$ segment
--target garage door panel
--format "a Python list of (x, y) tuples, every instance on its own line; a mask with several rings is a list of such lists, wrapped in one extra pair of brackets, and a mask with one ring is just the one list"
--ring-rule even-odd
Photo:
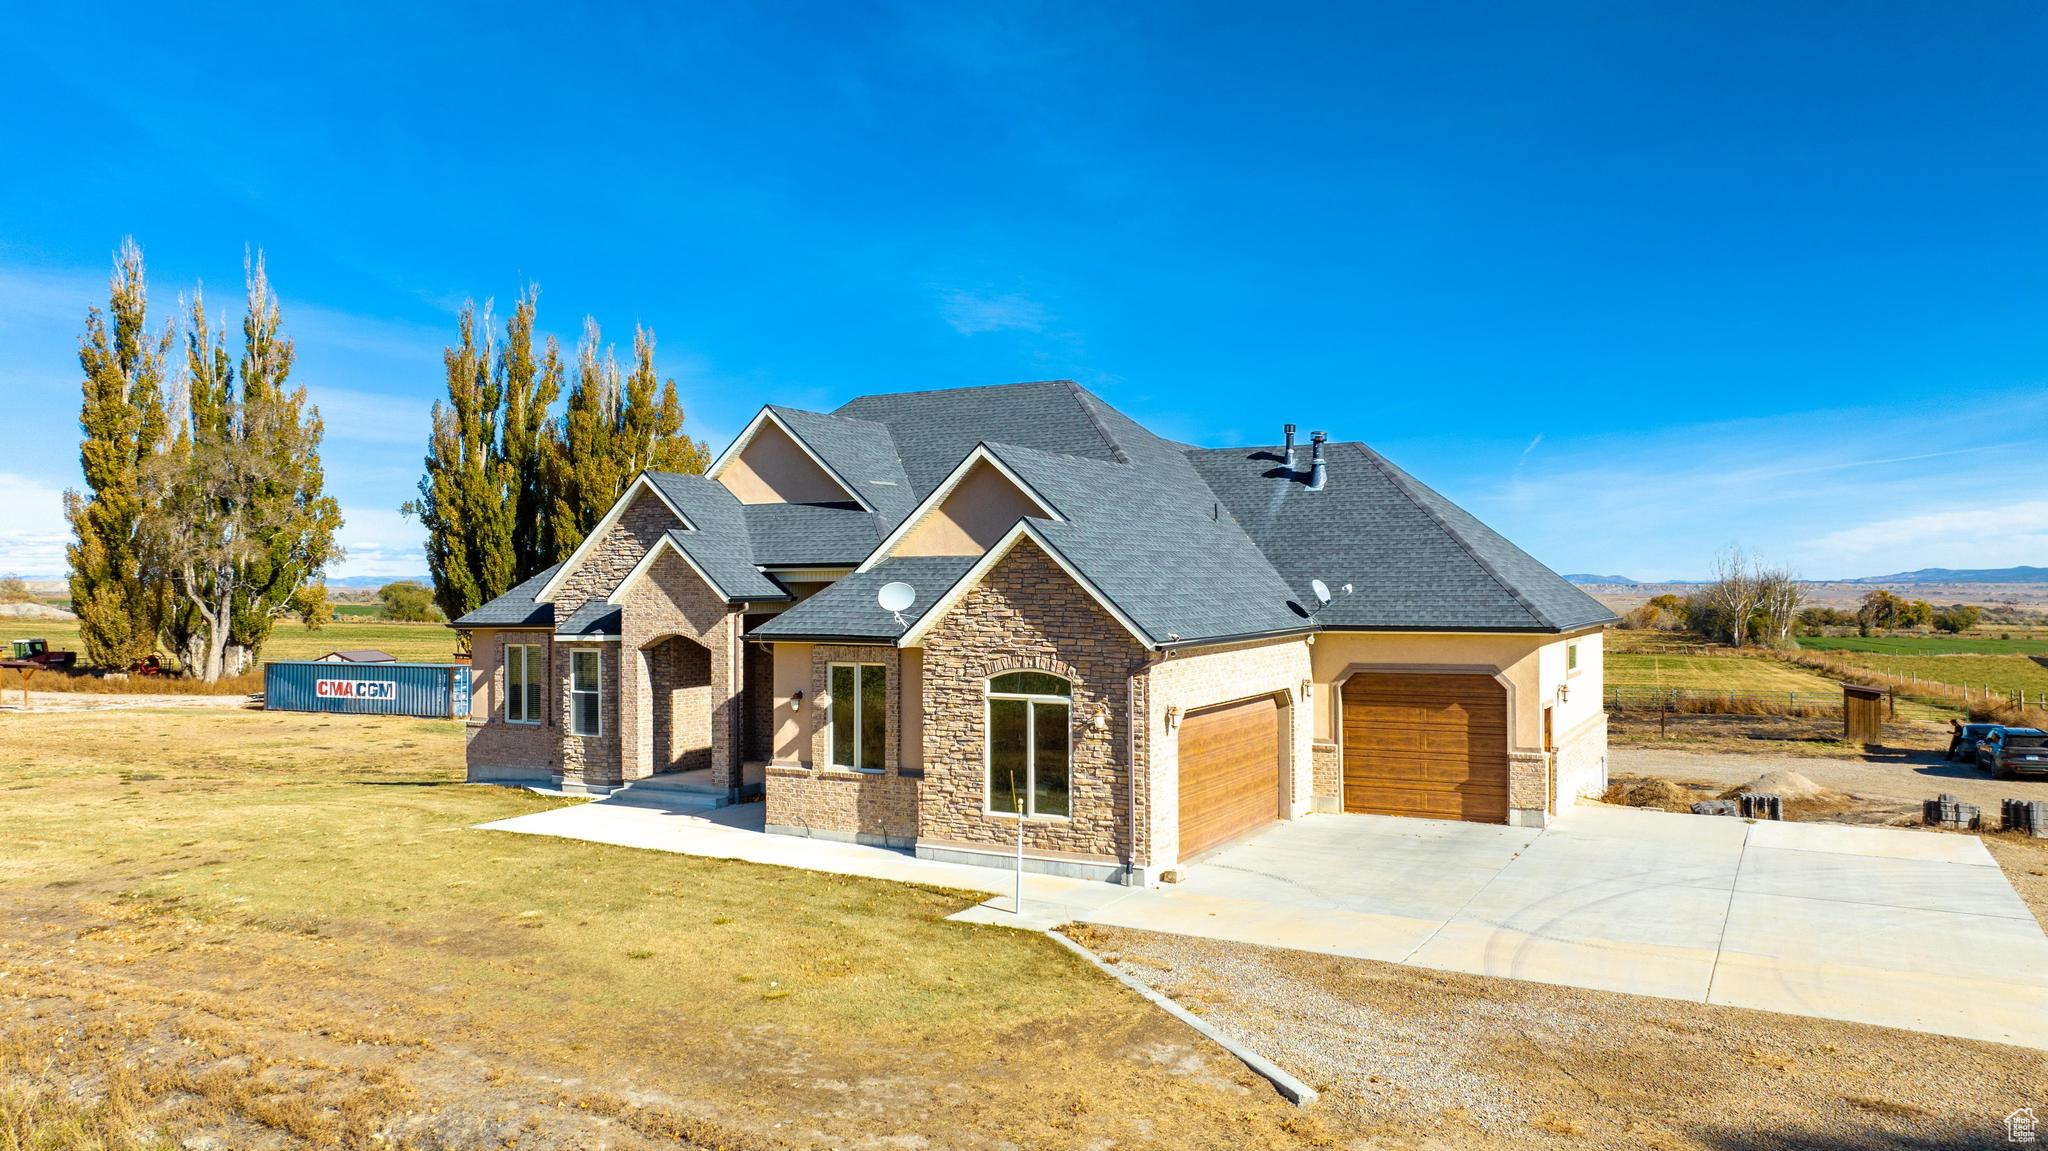
[(1179, 831), (1181, 859), (1189, 858), (1279, 817), (1279, 711), (1276, 701), (1267, 697), (1189, 714), (1179, 727)]
[(1507, 741), (1505, 691), (1490, 675), (1379, 674), (1356, 676), (1345, 685), (1341, 708), (1343, 745), (1343, 806), (1346, 811), (1498, 823), (1506, 820)]

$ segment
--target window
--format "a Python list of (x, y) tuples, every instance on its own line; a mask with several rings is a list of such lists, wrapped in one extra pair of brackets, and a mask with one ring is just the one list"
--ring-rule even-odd
[(508, 645), (506, 649), (505, 671), (506, 685), (505, 718), (508, 723), (537, 724), (542, 721), (542, 667), (539, 645)]
[(1044, 672), (1011, 672), (991, 678), (987, 686), (987, 805), (991, 813), (1049, 817), (1069, 817), (1071, 683), (1061, 677)]
[(579, 736), (597, 736), (602, 734), (601, 709), (601, 654), (598, 650), (583, 649), (573, 651), (571, 657), (571, 732)]
[(883, 771), (887, 713), (885, 668), (880, 664), (830, 664), (828, 670), (829, 684), (828, 762), (833, 766), (869, 771)]
[(1576, 674), (1579, 669), (1579, 645), (1575, 643), (1567, 643), (1567, 674)]

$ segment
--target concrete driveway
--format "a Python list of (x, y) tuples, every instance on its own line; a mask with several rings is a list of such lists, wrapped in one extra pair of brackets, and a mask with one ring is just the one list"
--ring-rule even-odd
[(762, 833), (760, 803), (701, 812), (622, 796), (499, 821), (487, 828), (957, 888), (996, 896), (954, 919), (1038, 930), (1079, 921), (1360, 957), (1425, 967), (1863, 1022), (2048, 1049), (2048, 940), (1979, 840), (1967, 835), (1821, 824), (1759, 823), (1594, 805), (1573, 808), (1543, 831), (1374, 816), (1318, 815), (1271, 827), (1190, 867), (1185, 882), (1147, 890), (1035, 874), (1024, 877), (1024, 915), (1014, 913), (1009, 871), (916, 859), (900, 851)]
[(1576, 807), (1542, 831), (1365, 816), (1320, 816), (1272, 828), (1210, 858), (1177, 887), (1133, 894), (1083, 915), (1092, 922), (1348, 955), (1433, 968), (1863, 1022), (2048, 1048), (2048, 939), (1978, 839), (1969, 836), (1821, 824), (1759, 823), (1597, 806)]

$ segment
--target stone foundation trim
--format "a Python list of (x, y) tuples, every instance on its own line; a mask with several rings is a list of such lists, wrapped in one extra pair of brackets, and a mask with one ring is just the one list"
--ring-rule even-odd
[[(1031, 851), (1027, 848), (1023, 860), (1024, 870), (1028, 873), (1097, 881), (1124, 882), (1128, 870), (1119, 860)], [(1006, 853), (978, 846), (942, 843), (918, 842), (913, 849), (919, 859), (1013, 871), (1018, 864), (1014, 847)]]
[(898, 850), (907, 850), (913, 847), (915, 842), (911, 837), (864, 832), (851, 832), (830, 828), (819, 828), (779, 824), (765, 824), (764, 829), (767, 833), (797, 836), (831, 842), (850, 843), (865, 846), (881, 847)]

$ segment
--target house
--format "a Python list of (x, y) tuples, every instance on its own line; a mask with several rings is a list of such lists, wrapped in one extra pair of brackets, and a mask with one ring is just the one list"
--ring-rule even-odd
[(365, 664), (388, 664), (397, 662), (396, 658), (388, 653), (374, 649), (335, 650), (318, 657), (314, 662)]
[(468, 770), (472, 781), (535, 781), (598, 792), (639, 781), (699, 789), (723, 802), (761, 798), (769, 831), (900, 846), (927, 857), (1008, 865), (1022, 819), (1028, 867), (1144, 884), (1270, 822), (1338, 811), (1532, 825), (1605, 785), (1606, 719), (1601, 702), (1602, 631), (1615, 617), (1604, 607), (1361, 442), (1323, 442), (1215, 449), (1169, 442), (1069, 381), (859, 397), (829, 414), (766, 406), (703, 475), (641, 474), (570, 558), (453, 623), (473, 635)]

